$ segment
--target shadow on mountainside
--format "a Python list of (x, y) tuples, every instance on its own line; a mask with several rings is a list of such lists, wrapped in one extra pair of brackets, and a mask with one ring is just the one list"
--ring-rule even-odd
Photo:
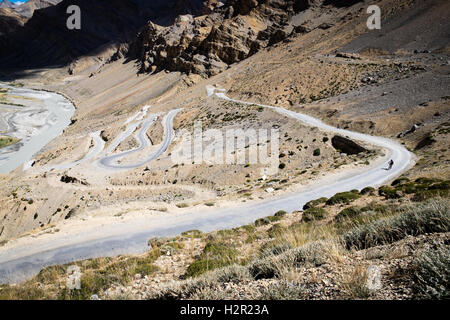
[[(98, 47), (110, 43), (119, 43), (129, 40), (142, 27), (150, 20), (161, 25), (170, 25), (179, 14), (195, 14), (201, 10), (202, 0), (189, 0), (185, 1), (171, 0), (154, 0), (150, 1), (140, 0), (65, 0), (57, 5), (36, 11), (31, 19), (21, 28), (15, 32), (0, 37), (0, 68), (5, 73), (9, 73), (8, 71), (52, 67), (66, 65), (77, 58), (88, 54)], [(68, 15), (66, 11), (69, 5), (78, 5), (81, 10), (81, 30), (69, 30), (66, 26)], [(10, 72), (9, 76), (13, 78), (22, 73), (21, 72)]]

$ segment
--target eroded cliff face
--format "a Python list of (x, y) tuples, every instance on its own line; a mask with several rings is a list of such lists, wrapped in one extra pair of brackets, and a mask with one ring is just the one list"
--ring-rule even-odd
[(145, 27), (138, 35), (136, 40), (131, 43), (128, 54), (138, 59), (141, 65), (140, 72), (153, 72), (164, 69), (174, 71), (199, 74), (203, 76), (213, 76), (223, 71), (230, 65), (247, 58), (261, 49), (274, 44), (287, 38), (293, 30), (289, 23), (290, 18), (295, 14), (310, 7), (317, 1), (305, 0), (293, 0), (289, 1), (271, 0), (260, 1), (254, 0), (232, 0), (225, 3), (211, 0), (205, 2), (202, 11), (203, 15), (196, 17), (189, 15), (179, 16), (173, 25), (163, 27), (149, 21)]
[[(95, 55), (95, 50), (104, 45), (125, 43), (134, 38), (137, 32), (150, 20), (161, 25), (171, 25), (177, 16), (183, 14), (190, 14), (197, 15), (202, 8), (203, 0), (98, 0), (94, 1), (88, 0), (65, 0), (55, 5), (35, 11), (32, 16), (23, 27), (13, 34), (8, 34), (0, 37), (0, 66), (7, 68), (30, 68), (61, 65), (67, 65), (83, 55)], [(81, 30), (69, 30), (66, 26), (67, 15), (66, 10), (69, 5), (76, 5), (80, 7), (82, 15), (82, 21)]]

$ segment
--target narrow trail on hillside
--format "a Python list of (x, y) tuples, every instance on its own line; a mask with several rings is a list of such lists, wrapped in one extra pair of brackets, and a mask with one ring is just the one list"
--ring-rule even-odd
[[(368, 186), (377, 186), (392, 180), (408, 169), (413, 163), (413, 155), (401, 144), (389, 139), (353, 132), (332, 127), (315, 118), (278, 107), (234, 100), (225, 95), (225, 90), (207, 86), (208, 97), (214, 95), (220, 98), (240, 103), (256, 105), (272, 109), (286, 116), (294, 118), (307, 125), (317, 127), (328, 132), (336, 133), (383, 148), (388, 153), (367, 167), (348, 170), (327, 176), (303, 187), (301, 191), (271, 198), (243, 203), (236, 201), (235, 205), (221, 208), (189, 208), (178, 213), (168, 213), (158, 216), (145, 216), (122, 222), (106, 224), (100, 227), (87, 225), (80, 232), (61, 232), (34, 239), (32, 243), (24, 241), (6, 245), (0, 249), (0, 283), (15, 282), (23, 280), (36, 274), (45, 266), (66, 263), (78, 260), (104, 256), (111, 256), (144, 252), (148, 249), (147, 242), (150, 237), (174, 236), (186, 230), (198, 229), (207, 232), (214, 230), (232, 228), (248, 224), (259, 218), (271, 215), (278, 210), (292, 211), (300, 209), (308, 201), (322, 197), (330, 197), (337, 193), (354, 189), (360, 190)], [(173, 131), (171, 125), (165, 128), (167, 145), (160, 149), (165, 151), (170, 143), (167, 130)], [(390, 171), (384, 170), (390, 158), (395, 164)], [(172, 110), (172, 118), (168, 117), (171, 124), (177, 110)]]

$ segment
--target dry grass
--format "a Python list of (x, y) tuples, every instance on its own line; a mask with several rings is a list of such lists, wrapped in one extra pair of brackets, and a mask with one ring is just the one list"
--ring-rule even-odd
[(446, 199), (440, 200), (431, 200), (415, 206), (410, 206), (405, 212), (398, 215), (380, 219), (368, 224), (365, 224), (345, 234), (344, 239), (346, 247), (349, 248), (364, 249), (379, 245), (388, 244), (402, 239), (409, 235), (415, 236), (427, 233), (446, 232), (450, 229), (450, 202)]
[(341, 289), (344, 294), (345, 298), (354, 300), (357, 299), (367, 299), (370, 295), (370, 290), (366, 287), (367, 279), (367, 269), (362, 266), (356, 266), (351, 273), (343, 273), (339, 282), (341, 283)]

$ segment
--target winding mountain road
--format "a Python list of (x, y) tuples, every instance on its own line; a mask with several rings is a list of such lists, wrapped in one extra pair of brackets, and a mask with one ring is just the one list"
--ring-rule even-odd
[[(219, 229), (230, 228), (248, 224), (259, 218), (270, 215), (279, 210), (291, 212), (300, 208), (308, 201), (321, 197), (329, 197), (337, 193), (353, 189), (361, 189), (368, 186), (377, 186), (393, 179), (413, 165), (413, 155), (402, 145), (392, 140), (335, 128), (325, 124), (318, 119), (274, 106), (260, 105), (277, 111), (286, 116), (292, 117), (308, 125), (317, 127), (323, 130), (340, 134), (384, 148), (387, 154), (374, 162), (369, 167), (354, 169), (326, 176), (312, 185), (305, 186), (302, 191), (262, 201), (239, 203), (232, 207), (216, 208), (206, 208), (202, 210), (187, 210), (183, 213), (152, 217), (141, 217), (133, 220), (102, 226), (102, 228), (86, 226), (81, 232), (74, 234), (52, 234), (43, 239), (37, 238), (30, 244), (18, 244), (13, 247), (0, 248), (0, 283), (20, 281), (35, 274), (45, 266), (70, 262), (81, 259), (144, 252), (147, 248), (147, 242), (150, 237), (173, 236), (187, 230), (198, 229), (206, 232)], [(216, 95), (220, 98), (242, 103), (255, 104), (231, 99), (226, 96), (223, 90), (212, 87), (207, 87), (208, 96)], [(389, 159), (393, 159), (395, 164), (388, 172), (385, 168)], [(167, 126), (165, 131), (167, 138), (168, 129), (172, 130), (171, 126)], [(162, 150), (166, 150), (168, 146), (162, 146)]]
[[(99, 166), (109, 169), (124, 170), (128, 170), (140, 167), (156, 159), (168, 149), (173, 138), (173, 121), (175, 117), (182, 109), (170, 110), (163, 119), (164, 135), (164, 141), (155, 151), (144, 159), (134, 163), (126, 165), (115, 164), (114, 162), (128, 155), (142, 150), (148, 146), (150, 142), (146, 134), (147, 131), (150, 127), (157, 119), (157, 115), (150, 115), (144, 123), (137, 135), (139, 141), (139, 145), (137, 148), (129, 150), (109, 156), (105, 156), (98, 161)], [(119, 145), (123, 140), (118, 143)], [(124, 139), (128, 136), (124, 136)]]

